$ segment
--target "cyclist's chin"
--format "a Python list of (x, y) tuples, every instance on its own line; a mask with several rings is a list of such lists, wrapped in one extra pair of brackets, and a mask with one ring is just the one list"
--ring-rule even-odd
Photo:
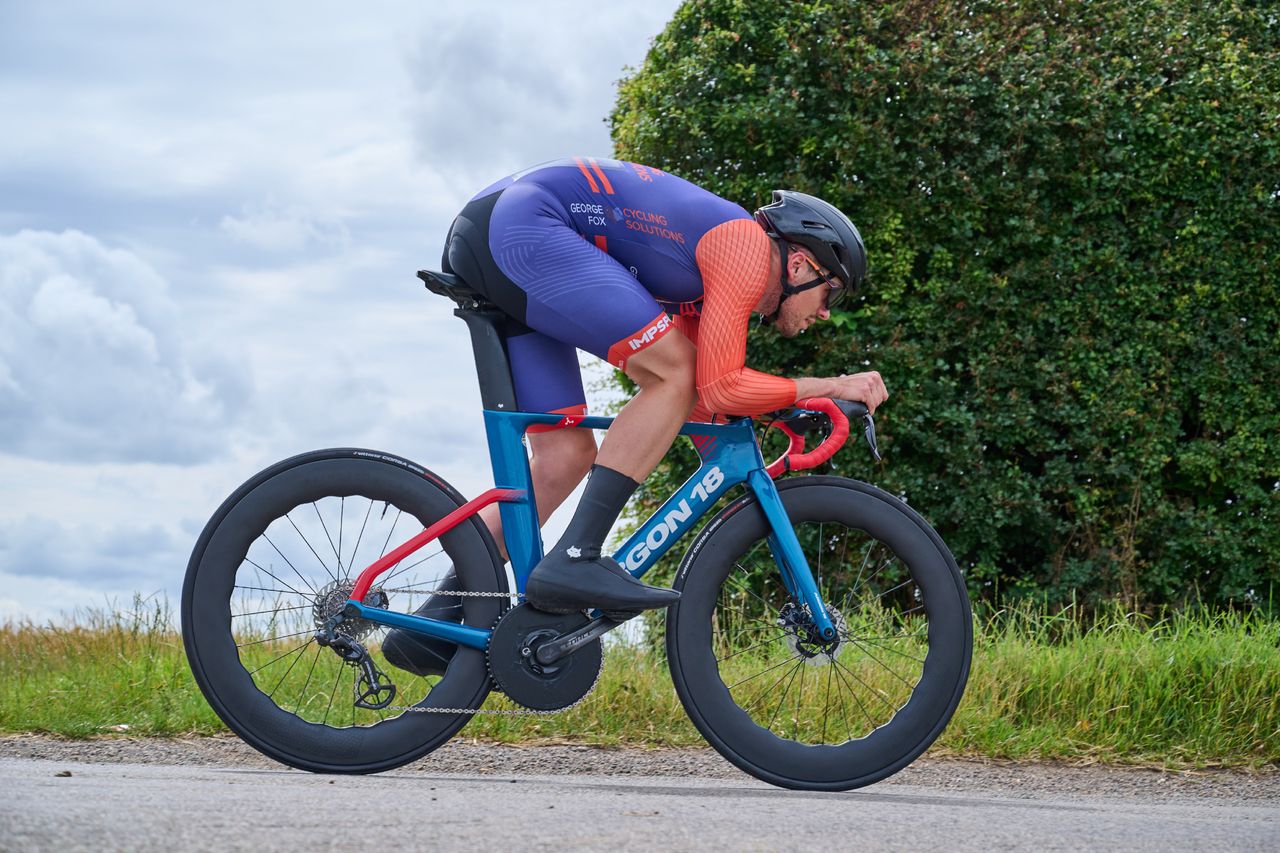
[(794, 338), (804, 331), (807, 324), (802, 322), (797, 322), (789, 318), (780, 317), (776, 323), (775, 327), (779, 334), (786, 338)]

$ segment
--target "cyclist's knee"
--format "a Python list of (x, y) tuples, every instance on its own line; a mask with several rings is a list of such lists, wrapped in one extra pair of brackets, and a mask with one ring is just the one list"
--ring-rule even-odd
[(537, 461), (543, 475), (574, 485), (582, 479), (595, 461), (597, 448), (594, 436), (590, 430), (572, 428), (528, 435), (533, 458)]

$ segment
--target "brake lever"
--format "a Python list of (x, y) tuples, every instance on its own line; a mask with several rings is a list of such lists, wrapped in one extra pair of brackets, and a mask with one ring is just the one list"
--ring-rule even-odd
[(882, 458), (878, 450), (875, 426), (873, 417), (868, 408), (864, 403), (857, 401), (834, 400), (836, 404), (850, 420), (861, 418), (864, 422), (864, 435), (875, 461), (880, 462)]

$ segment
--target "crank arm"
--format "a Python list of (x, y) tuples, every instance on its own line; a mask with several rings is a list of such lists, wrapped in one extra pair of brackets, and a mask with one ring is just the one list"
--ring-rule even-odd
[(600, 616), (578, 629), (549, 641), (538, 647), (535, 657), (539, 664), (546, 666), (571, 653), (584, 644), (596, 639), (626, 621), (604, 616)]

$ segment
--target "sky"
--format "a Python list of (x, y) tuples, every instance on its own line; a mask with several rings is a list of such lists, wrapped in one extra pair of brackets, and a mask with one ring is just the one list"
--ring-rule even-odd
[[(325, 446), (365, 446), (401, 454), (434, 470), (470, 497), (491, 486), (469, 339), (449, 302), (424, 291), (414, 272), (437, 267), (448, 223), (470, 196), (505, 173), (570, 154), (610, 155), (607, 118), (619, 79), (636, 67), (679, 3), (673, 0), (634, 3), (298, 2), (190, 4), (61, 0), (56, 3), (0, 3), (0, 620), (62, 621), (90, 608), (127, 607), (136, 595), (177, 602), (190, 549), (208, 517), (237, 485), (279, 458)], [(584, 354), (588, 388), (606, 369)], [(549, 524), (548, 536), (564, 526), (572, 501)], [(609, 402), (609, 391), (588, 391), (594, 409)]]

